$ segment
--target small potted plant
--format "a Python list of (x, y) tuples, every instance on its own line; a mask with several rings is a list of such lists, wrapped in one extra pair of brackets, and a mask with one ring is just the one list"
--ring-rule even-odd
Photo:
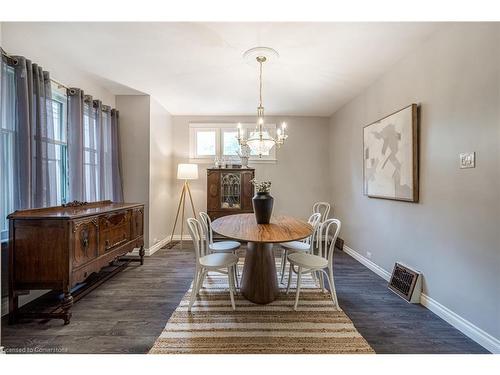
[(255, 188), (256, 193), (252, 200), (255, 215), (257, 224), (269, 224), (272, 212), (274, 199), (270, 194), (271, 181), (267, 181), (259, 182), (254, 179), (251, 181)]

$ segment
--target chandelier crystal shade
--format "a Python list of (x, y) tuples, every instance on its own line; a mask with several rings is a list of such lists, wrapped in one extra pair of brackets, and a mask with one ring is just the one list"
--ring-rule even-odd
[(277, 52), (267, 47), (257, 47), (245, 52), (244, 56), (251, 55), (257, 53), (256, 60), (259, 65), (259, 104), (257, 108), (257, 122), (255, 130), (250, 132), (249, 137), (245, 140), (242, 130), (241, 124), (238, 124), (238, 133), (237, 138), (240, 146), (248, 146), (252, 152), (261, 158), (264, 155), (269, 155), (270, 150), (276, 145), (279, 148), (289, 136), (286, 133), (286, 123), (282, 123), (281, 128), (276, 130), (276, 137), (271, 136), (268, 129), (265, 128), (264, 121), (264, 108), (262, 102), (262, 81), (263, 63), (268, 60), (267, 54), (268, 56), (271, 51), (273, 58), (278, 56)]

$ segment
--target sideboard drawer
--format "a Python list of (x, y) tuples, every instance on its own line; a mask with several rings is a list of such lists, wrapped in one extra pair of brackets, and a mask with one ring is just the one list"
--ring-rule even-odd
[(130, 240), (131, 220), (131, 211), (124, 211), (99, 217), (100, 236), (99, 241), (99, 255), (102, 255), (126, 243)]
[(100, 236), (100, 240), (99, 253), (101, 255), (122, 245), (126, 243), (130, 240), (130, 226), (128, 222), (126, 224), (116, 227), (110, 230), (103, 231)]
[(126, 224), (130, 223), (131, 210), (126, 211), (122, 211), (106, 215), (104, 215), (99, 217), (99, 226), (100, 230), (109, 230), (118, 227), (120, 227)]

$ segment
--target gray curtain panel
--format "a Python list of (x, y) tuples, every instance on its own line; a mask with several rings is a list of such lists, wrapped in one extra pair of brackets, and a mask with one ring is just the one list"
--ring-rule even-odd
[(112, 197), (106, 194), (106, 186), (113, 182), (107, 176), (106, 159), (108, 148), (106, 136), (107, 135), (106, 128), (105, 115), (103, 111), (102, 101), (98, 100), (93, 100), (94, 116), (97, 135), (97, 162), (98, 166), (96, 170), (97, 178), (97, 187), (99, 200), (113, 199)]
[(119, 202), (123, 202), (123, 191), (122, 176), (121, 159), (121, 155), (119, 143), (119, 111), (112, 109), (111, 112), (111, 130), (112, 164), (113, 188), (113, 201)]
[(84, 95), (83, 91), (77, 88), (70, 88), (68, 91), (68, 166), (69, 188), (69, 201), (77, 200), (78, 201), (85, 201), (84, 156)]
[[(93, 201), (108, 199), (115, 201), (123, 201), (123, 193), (119, 149), (118, 112), (87, 95), (77, 88), (67, 90), (68, 125), (67, 132), (67, 152), (65, 135), (66, 131), (62, 128), (60, 98), (53, 99), (52, 84), (49, 73), (21, 55), (10, 58), (2, 57), (0, 69), (0, 87), (2, 94), (0, 105), (0, 113), (2, 117), (1, 142), (9, 145), (1, 149), (2, 166), (9, 166), (12, 182), (7, 183), (12, 191), (4, 196), (9, 199), (9, 209), (20, 209), (53, 206), (61, 203), (66, 186), (63, 178), (66, 172), (68, 179), (68, 200)], [(64, 162), (67, 156), (67, 172)]]
[(19, 199), (18, 193), (14, 187), (14, 177), (15, 173), (14, 156), (15, 148), (14, 141), (14, 137), (16, 129), (16, 91), (15, 76), (13, 68), (9, 64), (9, 60), (4, 54), (0, 59), (0, 190), (2, 194), (0, 201), (0, 231), (2, 240), (7, 239), (8, 223), (6, 218), (20, 203), (14, 201)]
[(101, 105), (101, 140), (100, 151), (101, 173), (101, 196), (105, 199), (114, 200), (113, 193), (114, 183), (112, 169), (112, 155), (113, 151), (111, 125), (111, 109), (109, 106)]
[(98, 201), (99, 199), (100, 188), (99, 183), (99, 139), (100, 139), (98, 127), (98, 123), (99, 119), (96, 119), (96, 113), (93, 106), (93, 100), (91, 96), (85, 94), (84, 101), (84, 181), (85, 191), (84, 200), (88, 202)]
[(20, 56), (15, 56), (17, 62), (14, 66), (16, 73), (17, 118), (16, 145), (16, 187), (20, 189), (17, 197), (20, 206), (15, 208), (42, 207), (57, 205), (56, 189), (50, 187), (56, 180), (56, 145), (50, 141), (54, 139), (54, 126), (52, 104), (52, 93), (50, 75), (39, 66)]
[(31, 208), (33, 203), (32, 184), (32, 126), (31, 127), (32, 119), (33, 98), (32, 91), (32, 70), (31, 61), (27, 60), (23, 57), (16, 57), (13, 65), (15, 73), (16, 109), (17, 117), (15, 126), (14, 141), (14, 168), (15, 172), (13, 185), (14, 189), (14, 209), (20, 209)]

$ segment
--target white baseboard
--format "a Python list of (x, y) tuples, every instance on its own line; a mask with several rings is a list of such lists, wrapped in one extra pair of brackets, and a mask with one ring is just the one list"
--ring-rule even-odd
[[(162, 248), (170, 242), (170, 237), (165, 237), (149, 248), (145, 248), (145, 256), (150, 256)], [(137, 248), (131, 252), (126, 255), (130, 255), (137, 256), (139, 255), (139, 249)]]
[(371, 270), (384, 279), (384, 280), (389, 281), (391, 276), (391, 273), (387, 271), (370, 260), (344, 244), (343, 249), (344, 253), (345, 252), (362, 264), (364, 265)]
[[(186, 234), (185, 233), (182, 237), (183, 242), (184, 241), (191, 241), (191, 239), (190, 235)], [(172, 240), (179, 241), (181, 240), (181, 235), (174, 235)]]
[[(421, 295), (421, 305), (425, 307), (450, 324), (483, 347), (495, 354), (500, 354), (500, 340), (481, 329), (440, 303), (423, 293)], [(376, 264), (356, 251), (344, 244), (343, 250), (352, 257), (385, 280), (390, 281), (391, 273)]]
[(500, 354), (500, 340), (481, 329), (435, 300), (423, 293), (421, 295), (421, 304), (459, 330), (467, 336), (491, 352), (496, 354)]
[[(145, 248), (145, 256), (150, 256), (165, 246), (170, 242), (170, 236), (168, 236), (159, 241), (154, 245), (149, 248)], [(134, 256), (138, 256), (139, 254), (139, 249), (137, 248), (131, 252), (126, 255)], [(182, 236), (183, 241), (188, 241), (192, 240), (190, 236), (186, 234)], [(179, 241), (181, 240), (181, 236), (179, 235), (174, 235), (172, 239), (172, 241)]]

